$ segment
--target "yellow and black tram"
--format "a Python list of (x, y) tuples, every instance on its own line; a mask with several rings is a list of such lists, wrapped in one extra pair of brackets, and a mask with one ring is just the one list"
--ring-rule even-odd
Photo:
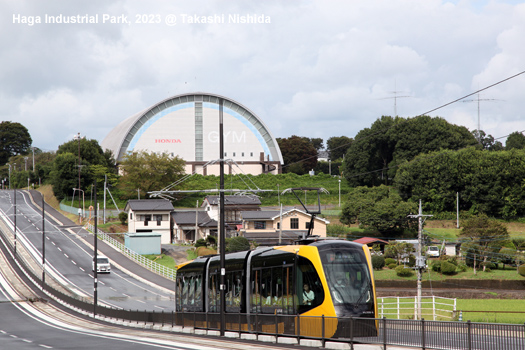
[[(365, 245), (339, 240), (318, 240), (306, 245), (292, 245), (260, 248), (255, 250), (225, 254), (225, 310), (228, 329), (286, 334), (319, 337), (332, 337), (343, 338), (376, 335), (377, 304), (369, 248)], [(176, 312), (193, 318), (193, 322), (218, 322), (220, 309), (220, 259), (217, 255), (199, 258), (178, 266), (176, 284)]]

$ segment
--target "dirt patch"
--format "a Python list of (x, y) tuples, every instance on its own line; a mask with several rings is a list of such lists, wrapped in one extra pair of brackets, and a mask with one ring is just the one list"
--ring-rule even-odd
[(173, 258), (176, 263), (179, 264), (188, 261), (188, 257), (187, 250), (193, 248), (189, 246), (162, 245), (162, 253), (169, 256)]

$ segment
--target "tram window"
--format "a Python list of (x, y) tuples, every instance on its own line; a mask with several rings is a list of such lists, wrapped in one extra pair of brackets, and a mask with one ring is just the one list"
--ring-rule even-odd
[(194, 289), (195, 287), (194, 300), (194, 304), (200, 311), (202, 308), (202, 275), (197, 275), (199, 276), (195, 276)]
[(294, 301), (293, 276), (293, 265), (272, 267), (254, 270), (252, 274), (252, 312), (259, 312), (267, 314), (295, 314), (294, 304), (295, 306), (297, 301)]
[[(299, 303), (298, 307), (299, 313), (305, 312), (321, 304), (324, 299), (324, 290), (319, 276), (312, 263), (308, 259), (299, 256), (298, 259), (296, 283), (297, 289), (297, 294)], [(304, 296), (310, 293), (303, 287), (308, 284), (308, 289), (314, 293), (313, 300), (310, 301)]]
[(187, 305), (188, 303), (188, 291), (189, 285), (190, 284), (186, 283), (184, 276), (182, 279), (183, 283), (182, 292), (182, 298), (181, 296), (182, 301), (182, 305)]
[(177, 277), (177, 283), (176, 298), (176, 303), (177, 307), (176, 311), (182, 311), (182, 299), (183, 281), (183, 277)]
[(251, 311), (254, 312), (259, 312), (261, 311), (260, 306), (261, 304), (260, 285), (261, 270), (254, 270), (251, 275), (251, 307), (252, 307)]
[(217, 312), (219, 311), (220, 301), (218, 283), (218, 277), (216, 273), (212, 273), (214, 274), (210, 274), (209, 287), (208, 293), (209, 301), (208, 299), (209, 307), (209, 311), (212, 312)]
[(226, 274), (225, 278), (226, 282), (226, 312), (240, 312), (240, 306), (242, 275), (242, 271), (235, 271)]

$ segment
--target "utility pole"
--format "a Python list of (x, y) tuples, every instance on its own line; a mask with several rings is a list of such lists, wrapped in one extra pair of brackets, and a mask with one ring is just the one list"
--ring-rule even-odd
[(225, 335), (225, 304), (226, 300), (225, 295), (225, 223), (224, 200), (224, 149), (223, 126), (223, 99), (219, 98), (219, 131), (220, 145), (219, 149), (220, 153), (220, 173), (219, 214), (220, 225), (219, 230), (219, 240), (220, 244), (219, 248), (220, 258), (220, 317), (221, 321), (220, 332), (221, 337)]
[(418, 244), (416, 252), (416, 264), (415, 268), (417, 269), (417, 314), (416, 319), (421, 320), (421, 308), (422, 286), (422, 272), (425, 267), (425, 260), (422, 255), (422, 232), (423, 228), (424, 218), (434, 216), (432, 215), (423, 215), (422, 210), (421, 199), (419, 202), (419, 211), (418, 215), (409, 215), (409, 217), (414, 218), (418, 218)]

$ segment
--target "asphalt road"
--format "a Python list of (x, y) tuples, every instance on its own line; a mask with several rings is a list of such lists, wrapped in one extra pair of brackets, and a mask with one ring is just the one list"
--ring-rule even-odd
[[(54, 277), (68, 290), (80, 297), (89, 298), (93, 296), (94, 284), (94, 275), (92, 271), (93, 235), (80, 227), (72, 225), (69, 221), (64, 225), (46, 214), (46, 220), (42, 230), (42, 209), (36, 205), (26, 191), (17, 191), (16, 206), (17, 245), (24, 244), (30, 251), (36, 261), (42, 261), (42, 253), (45, 248), (46, 264), (46, 276)], [(171, 312), (174, 308), (174, 295), (173, 288), (159, 288), (143, 279), (134, 278), (119, 268), (119, 260), (130, 260), (118, 253), (110, 274), (98, 274), (97, 290), (99, 303), (116, 308), (136, 310), (160, 311)], [(0, 212), (7, 216), (8, 224), (14, 228), (14, 191), (0, 191)], [(42, 238), (45, 230), (45, 247), (42, 246)], [(131, 271), (137, 268), (131, 265)]]

